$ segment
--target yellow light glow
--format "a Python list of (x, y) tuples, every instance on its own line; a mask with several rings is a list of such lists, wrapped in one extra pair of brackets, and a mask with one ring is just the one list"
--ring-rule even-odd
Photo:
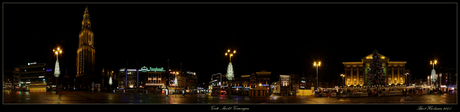
[(58, 51), (61, 53), (62, 53), (62, 51)]
[(227, 51), (230, 52), (230, 49)]
[(233, 56), (233, 54), (230, 54), (230, 56)]
[(316, 62), (314, 62), (314, 66), (316, 66)]
[(322, 65), (321, 64), (321, 62), (319, 62), (318, 66)]
[(229, 54), (225, 53), (226, 56)]
[(234, 50), (234, 53), (236, 53), (236, 50)]
[(58, 51), (60, 48), (57, 48)]

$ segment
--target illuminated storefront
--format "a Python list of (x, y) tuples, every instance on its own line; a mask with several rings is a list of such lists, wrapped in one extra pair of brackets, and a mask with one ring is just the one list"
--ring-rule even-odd
[(290, 75), (281, 75), (279, 76), (280, 80), (279, 78), (279, 83), (276, 83), (280, 86), (278, 86), (279, 88), (279, 92), (281, 95), (285, 95), (290, 94)]
[[(344, 77), (345, 82), (345, 86), (364, 86), (369, 85), (368, 82), (368, 78), (367, 73), (370, 68), (370, 64), (372, 60), (372, 54), (369, 55), (361, 59), (363, 61), (361, 62), (343, 62), (345, 69), (345, 79)], [(405, 80), (405, 72), (404, 74), (406, 61), (389, 61), (389, 58), (383, 55), (379, 54), (380, 59), (386, 79), (386, 84), (389, 85), (403, 85), (406, 83)]]
[(270, 88), (269, 86), (270, 82), (270, 78), (271, 72), (270, 72), (263, 70), (259, 72), (256, 72), (257, 86), (262, 86), (262, 88), (266, 89), (264, 90), (269, 90)]
[(240, 91), (242, 92), (242, 95), (249, 95), (250, 81), (250, 75), (241, 75), (241, 87)]
[(28, 65), (20, 65), (22, 66), (16, 68), (15, 74), (17, 74), (19, 80), (17, 81), (18, 87), (17, 89), (26, 91), (35, 92), (46, 92), (46, 87), (47, 85), (45, 77), (49, 77), (45, 69), (46, 64), (45, 63), (41, 63), (33, 62), (31, 63), (26, 64)]
[(212, 88), (210, 88), (212, 93), (219, 94), (223, 94), (219, 91), (222, 89), (222, 83), (223, 85), (222, 81), (222, 77), (223, 77), (221, 73), (216, 73), (218, 74), (213, 74), (211, 80), (212, 84), (211, 82)]
[(166, 72), (162, 67), (160, 68), (155, 67), (155, 68), (150, 67), (148, 68), (144, 66), (139, 70), (141, 74), (142, 73), (144, 74), (142, 75), (147, 75), (146, 79), (141, 79), (146, 81), (145, 84), (141, 84), (141, 86), (144, 86), (144, 89), (155, 92), (160, 90), (166, 89), (166, 81), (167, 81), (166, 77), (167, 73)]
[(118, 79), (119, 83), (118, 88), (119, 86), (119, 90), (124, 90), (133, 89), (139, 87), (138, 81), (139, 79), (139, 71), (136, 69), (129, 69), (121, 68), (119, 72)]

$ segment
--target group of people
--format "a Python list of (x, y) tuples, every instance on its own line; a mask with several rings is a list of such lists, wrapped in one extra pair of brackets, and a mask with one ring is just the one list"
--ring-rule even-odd
[[(403, 89), (402, 92), (403, 95), (412, 94), (417, 94), (418, 91), (415, 89), (411, 89), (413, 88), (409, 89)], [(419, 91), (421, 91), (420, 89)]]
[(439, 93), (441, 96), (443, 93), (443, 91), (439, 89), (430, 89), (430, 92), (428, 93), (433, 94), (435, 92)]

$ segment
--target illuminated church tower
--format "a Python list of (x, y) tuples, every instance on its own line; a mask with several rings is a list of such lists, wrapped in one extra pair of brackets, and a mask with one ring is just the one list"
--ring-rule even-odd
[(84, 12), (82, 24), (82, 29), (79, 35), (79, 43), (77, 51), (77, 64), (76, 62), (77, 70), (77, 76), (75, 77), (80, 77), (86, 75), (88, 75), (94, 73), (95, 69), (95, 56), (94, 39), (94, 35), (92, 31), (91, 30), (91, 26), (90, 17), (88, 12), (88, 8), (87, 6)]

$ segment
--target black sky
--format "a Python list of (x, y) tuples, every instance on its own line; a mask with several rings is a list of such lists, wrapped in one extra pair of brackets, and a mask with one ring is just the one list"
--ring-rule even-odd
[[(325, 4), (320, 5), (181, 5), (139, 5), (109, 4), (105, 5), (88, 5), (95, 39), (96, 59), (96, 66), (105, 68), (118, 69), (127, 66), (128, 59), (130, 66), (135, 66), (136, 59), (138, 68), (143, 66), (152, 67), (167, 67), (167, 59), (170, 59), (172, 69), (179, 69), (179, 63), (183, 62), (183, 69), (196, 72), (200, 81), (209, 81), (211, 73), (226, 73), (228, 58), (223, 55), (227, 48), (237, 49), (237, 53), (232, 60), (236, 74), (244, 75), (263, 70), (272, 71), (274, 76), (286, 73), (307, 74), (314, 75), (316, 71), (312, 64), (317, 60), (322, 61), (322, 65), (319, 70), (321, 77), (328, 80), (338, 78), (340, 73), (344, 71), (342, 62), (356, 62), (376, 49), (392, 61), (407, 61), (406, 69), (410, 69), (415, 76), (420, 78), (430, 73), (431, 67), (428, 62), (433, 59), (438, 59), (438, 67), (447, 67), (456, 68), (456, 40), (456, 19), (455, 4), (449, 5), (352, 5)], [(86, 4), (62, 5), (24, 5), (4, 4), (4, 70), (10, 70), (14, 67), (36, 61), (45, 62), (52, 68), (55, 60), (51, 51), (57, 46), (61, 46), (64, 50), (63, 56), (59, 58), (63, 68), (68, 68), (68, 75), (75, 75), (76, 52), (83, 14)]]

